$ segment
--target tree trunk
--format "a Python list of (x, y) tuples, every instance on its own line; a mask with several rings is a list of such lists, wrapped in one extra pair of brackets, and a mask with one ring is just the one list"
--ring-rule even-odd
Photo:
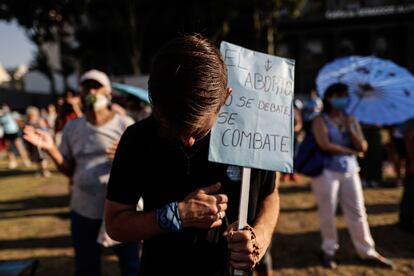
[(50, 88), (51, 94), (53, 99), (56, 99), (57, 97), (56, 85), (54, 77), (53, 72), (48, 76), (50, 83)]
[(262, 45), (261, 36), (262, 38), (262, 26), (259, 10), (256, 9), (253, 15), (254, 26), (255, 32), (255, 38), (256, 50), (260, 50)]
[(140, 53), (138, 47), (137, 38), (136, 17), (135, 15), (136, 11), (134, 0), (129, 0), (128, 4), (129, 6), (129, 21), (130, 25), (131, 51), (131, 63), (134, 76), (135, 75), (139, 75), (141, 72), (139, 64), (140, 62)]
[(275, 42), (274, 37), (275, 39), (274, 35), (275, 37), (274, 27), (271, 25), (273, 24), (269, 24), (267, 28), (267, 53), (273, 55), (275, 55)]
[(63, 83), (63, 88), (65, 93), (69, 88), (69, 83), (68, 79), (69, 75), (63, 74), (62, 73)]

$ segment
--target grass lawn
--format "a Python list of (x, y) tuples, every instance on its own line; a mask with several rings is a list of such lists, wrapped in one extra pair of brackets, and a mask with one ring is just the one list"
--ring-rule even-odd
[[(69, 230), (69, 211), (68, 180), (59, 173), (54, 172), (50, 178), (35, 177), (35, 170), (8, 170), (5, 162), (0, 162), (0, 260), (35, 258), (39, 260), (39, 265), (36, 275), (74, 275), (73, 253)], [(103, 275), (119, 275), (116, 259), (109, 250), (105, 250), (103, 261)]]
[[(314, 199), (306, 180), (300, 184), (286, 183), (281, 185), (281, 213), (273, 243), (272, 252), (276, 275), (414, 275), (414, 236), (402, 232), (395, 226), (398, 216), (398, 203), (402, 192), (402, 188), (381, 188), (365, 190), (366, 203), (372, 234), (380, 252), (394, 260), (398, 267), (394, 271), (367, 266), (357, 261), (343, 218), (339, 215), (337, 220), (341, 247), (338, 253), (340, 267), (334, 271), (326, 270), (320, 266), (317, 254), (320, 242), (319, 228)], [(50, 178), (35, 177), (34, 170), (8, 170), (4, 161), (0, 165), (0, 260), (35, 258), (39, 260), (39, 267), (36, 275), (73, 275), (73, 252), (69, 233), (68, 182), (66, 178), (54, 172)], [(119, 275), (116, 260), (109, 250), (104, 250), (103, 275)]]
[(398, 267), (394, 270), (390, 270), (368, 266), (358, 261), (349, 236), (344, 218), (338, 213), (337, 222), (340, 245), (338, 253), (338, 268), (333, 271), (325, 269), (320, 265), (318, 255), (321, 241), (319, 230), (319, 224), (314, 197), (309, 186), (304, 180), (302, 184), (284, 184), (281, 188), (281, 214), (273, 241), (272, 253), (277, 275), (410, 275), (414, 275), (414, 235), (403, 232), (396, 225), (398, 218), (398, 206), (402, 192), (402, 188), (371, 188), (364, 191), (369, 224), (374, 241), (379, 252), (393, 260)]

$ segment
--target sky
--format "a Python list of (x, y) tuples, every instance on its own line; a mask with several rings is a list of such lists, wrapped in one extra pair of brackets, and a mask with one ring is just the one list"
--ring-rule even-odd
[(29, 64), (35, 51), (36, 47), (30, 41), (27, 37), (23, 28), (19, 27), (17, 23), (14, 21), (9, 22), (5, 21), (0, 21), (0, 63), (6, 68), (12, 68), (16, 67), (21, 64)]

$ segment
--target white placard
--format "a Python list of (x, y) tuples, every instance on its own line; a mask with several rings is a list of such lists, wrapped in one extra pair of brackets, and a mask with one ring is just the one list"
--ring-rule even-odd
[(293, 172), (293, 114), (294, 78), (294, 60), (268, 55), (243, 48), (226, 42), (222, 42), (220, 50), (228, 69), (228, 84), (234, 91), (227, 99), (226, 103), (221, 109), (216, 122), (212, 130), (210, 143), (209, 160), (215, 162), (289, 173)]

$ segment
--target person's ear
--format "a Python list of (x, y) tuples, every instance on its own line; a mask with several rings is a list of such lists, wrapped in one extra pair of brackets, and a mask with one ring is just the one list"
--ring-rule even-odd
[(227, 100), (227, 99), (231, 94), (233, 90), (231, 87), (229, 87), (225, 90), (227, 91), (226, 98), (226, 102)]
[(195, 138), (191, 136), (187, 138), (185, 138), (183, 139), (183, 143), (185, 147), (189, 148), (193, 146), (195, 142)]

